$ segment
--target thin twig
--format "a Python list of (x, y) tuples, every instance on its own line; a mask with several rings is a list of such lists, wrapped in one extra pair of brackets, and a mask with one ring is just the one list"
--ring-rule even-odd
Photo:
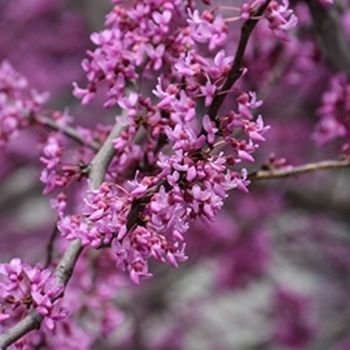
[(47, 244), (46, 253), (46, 257), (44, 265), (44, 268), (48, 268), (51, 263), (53, 255), (54, 245), (54, 243), (59, 233), (59, 231), (57, 227), (57, 222), (55, 222), (55, 225), (53, 230), (50, 236), (49, 240)]
[(62, 132), (66, 136), (80, 144), (88, 147), (95, 151), (97, 151), (100, 149), (101, 145), (97, 142), (93, 140), (90, 142), (86, 142), (80, 134), (73, 128), (69, 126), (62, 126), (57, 123), (53, 120), (49, 118), (42, 116), (35, 116), (35, 121), (39, 123), (39, 124), (47, 127), (53, 130)]
[[(89, 170), (89, 178), (93, 187), (94, 188), (98, 188), (103, 181), (107, 168), (113, 157), (114, 151), (112, 140), (118, 137), (123, 128), (116, 124), (106, 140), (92, 161)], [(4, 349), (15, 342), (26, 334), (35, 329), (39, 329), (43, 316), (39, 314), (35, 309), (24, 318), (11, 328), (0, 334), (0, 348)], [(55, 274), (57, 278), (57, 285), (62, 284), (66, 286), (72, 275), (76, 262), (83, 250), (80, 239), (77, 239), (71, 242), (55, 270)]]
[(326, 160), (328, 161), (323, 161), (301, 165), (299, 166), (282, 168), (282, 169), (259, 170), (248, 175), (248, 179), (252, 181), (281, 178), (296, 176), (303, 174), (320, 170), (331, 169), (336, 169), (350, 167), (350, 160)]
[(250, 36), (257, 23), (270, 2), (270, 0), (267, 0), (258, 10), (251, 15), (249, 20), (242, 25), (240, 38), (237, 50), (235, 56), (234, 60), (227, 78), (222, 88), (216, 95), (213, 101), (208, 110), (208, 114), (211, 120), (215, 121), (219, 110), (225, 99), (229, 91), (233, 85), (239, 78), (241, 76), (243, 67), (242, 64), (245, 52), (248, 42)]

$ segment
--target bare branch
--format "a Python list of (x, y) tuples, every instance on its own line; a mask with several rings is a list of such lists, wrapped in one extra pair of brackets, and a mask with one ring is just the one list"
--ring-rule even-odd
[(320, 170), (331, 169), (336, 169), (350, 167), (350, 160), (328, 160), (292, 167), (288, 167), (280, 169), (259, 170), (248, 175), (248, 179), (252, 181), (281, 178), (296, 176), (303, 174)]
[(91, 182), (93, 188), (98, 188), (101, 184), (103, 182), (104, 178), (107, 168), (113, 157), (115, 151), (112, 144), (112, 140), (118, 137), (123, 129), (117, 122), (114, 127), (111, 131), (108, 137), (90, 164), (89, 173), (89, 178)]
[[(103, 145), (98, 152), (90, 164), (89, 177), (93, 188), (98, 188), (103, 181), (107, 168), (113, 157), (114, 153), (114, 149), (111, 141), (117, 137), (122, 130), (122, 127), (116, 124)], [(13, 327), (0, 334), (0, 348), (4, 349), (31, 331), (40, 327), (43, 317), (34, 310), (30, 313)], [(71, 242), (55, 270), (55, 274), (57, 278), (57, 284), (67, 285), (72, 275), (76, 262), (80, 255), (83, 249), (81, 245), (81, 241), (77, 239)]]
[(42, 116), (36, 116), (35, 119), (39, 124), (47, 127), (53, 130), (59, 131), (61, 132), (68, 137), (73, 140), (80, 144), (88, 147), (95, 151), (99, 150), (101, 146), (98, 142), (94, 141), (94, 140), (88, 143), (82, 137), (74, 128), (67, 126), (64, 127), (60, 125), (53, 120), (49, 118)]
[(208, 110), (208, 114), (211, 120), (215, 121), (219, 110), (233, 84), (238, 80), (242, 73), (242, 63), (249, 38), (252, 32), (259, 20), (265, 10), (270, 2), (270, 0), (267, 0), (256, 12), (251, 15), (249, 20), (242, 25), (240, 38), (238, 46), (233, 63), (230, 70), (229, 74), (222, 88), (216, 95), (211, 105)]
[(59, 231), (57, 227), (57, 222), (56, 220), (54, 228), (50, 236), (50, 238), (47, 244), (46, 253), (46, 257), (44, 265), (44, 268), (48, 268), (50, 265), (52, 261), (53, 256), (54, 246), (55, 241), (58, 237)]

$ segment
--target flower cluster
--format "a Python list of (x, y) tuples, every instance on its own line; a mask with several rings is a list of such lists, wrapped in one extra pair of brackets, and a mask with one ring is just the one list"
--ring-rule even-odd
[(44, 148), (44, 153), (45, 157), (40, 157), (40, 161), (45, 165), (45, 167), (42, 172), (40, 180), (47, 185), (44, 190), (44, 194), (47, 194), (51, 192), (57, 187), (63, 187), (67, 182), (67, 178), (64, 176), (59, 176), (54, 169), (58, 165), (60, 164), (63, 150), (60, 144), (59, 146), (58, 140), (54, 137), (49, 137), (47, 144)]
[(278, 288), (275, 291), (273, 303), (274, 303), (275, 331), (274, 337), (276, 342), (283, 346), (291, 348), (301, 348), (305, 347), (312, 337), (315, 332), (315, 323), (313, 319), (312, 305), (310, 298), (300, 293), (290, 290)]
[[(261, 116), (255, 123), (250, 109), (258, 107), (261, 103), (255, 100), (255, 94), (240, 95), (237, 99), (238, 108), (241, 113), (230, 112), (216, 127), (207, 114), (202, 121), (203, 132), (199, 137), (187, 123), (195, 117), (194, 101), (187, 107), (179, 104), (175, 94), (166, 104), (167, 95), (159, 104), (170, 121), (162, 130), (173, 143), (172, 149), (174, 154), (170, 155), (160, 152), (152, 175), (147, 176), (138, 170), (135, 180), (123, 184), (111, 183), (103, 183), (98, 190), (89, 189), (85, 199), (85, 210), (80, 214), (62, 217), (58, 225), (63, 236), (70, 240), (79, 238), (84, 246), (89, 245), (95, 248), (111, 245), (116, 257), (116, 264), (119, 269), (128, 271), (133, 282), (138, 284), (140, 279), (150, 277), (148, 270), (148, 259), (152, 257), (161, 262), (167, 261), (176, 268), (179, 262), (186, 260), (183, 235), (188, 229), (188, 220), (200, 217), (205, 221), (213, 221), (221, 208), (229, 190), (237, 188), (247, 193), (247, 172), (243, 169), (241, 173), (231, 170), (229, 166), (245, 161), (253, 161), (251, 154), (264, 139), (263, 134), (269, 129), (263, 125)], [(222, 144), (231, 145), (234, 153), (227, 156), (223, 151), (213, 155), (211, 151)], [(239, 129), (243, 130), (248, 137), (248, 141), (235, 138), (231, 134)], [(122, 135), (114, 143), (115, 147), (121, 143)], [(172, 106), (179, 106), (179, 112), (175, 113)], [(175, 127), (170, 127), (172, 119), (177, 122)], [(222, 139), (215, 144), (215, 140), (220, 134)], [(136, 179), (142, 177), (141, 182)]]
[(27, 80), (12, 67), (9, 62), (4, 61), (0, 63), (0, 146), (4, 146), (9, 140), (17, 136), (20, 129), (30, 124), (30, 118), (41, 110), (42, 106), (48, 98), (48, 93), (43, 93), (41, 94), (34, 90), (28, 92), (27, 89), (28, 85)]
[(290, 30), (296, 27), (297, 23), (298, 23), (298, 19), (293, 12), (293, 10), (289, 8), (289, 4), (288, 0), (283, 0), (283, 5), (280, 5), (277, 1), (273, 0), (269, 3), (267, 10), (266, 18), (268, 19), (270, 29), (273, 31), (277, 38), (284, 40), (289, 40), (288, 35), (287, 37), (286, 31)]
[(129, 183), (129, 192), (115, 184), (103, 183), (98, 190), (89, 190), (85, 202), (84, 216), (79, 215), (63, 217), (59, 224), (59, 228), (63, 236), (70, 240), (78, 238), (82, 240), (82, 245), (89, 245), (95, 248), (112, 244), (112, 248), (115, 253), (117, 268), (128, 271), (132, 280), (138, 284), (140, 278), (149, 277), (147, 261), (151, 256), (164, 263), (166, 258), (173, 266), (177, 266), (177, 262), (187, 259), (183, 254), (183, 239), (182, 235), (188, 228), (184, 220), (184, 209), (181, 203), (169, 203), (164, 187), (154, 194), (150, 193), (147, 198), (142, 198), (148, 188), (144, 181), (140, 184), (135, 181)]
[(6, 276), (0, 276), (0, 291), (9, 290), (3, 300), (0, 301), (0, 332), (4, 331), (12, 324), (17, 322), (34, 309), (44, 316), (45, 327), (41, 327), (30, 333), (7, 348), (11, 350), (31, 350), (40, 344), (43, 349), (57, 350), (62, 349), (90, 349), (96, 341), (100, 339), (101, 335), (107, 336), (117, 328), (124, 318), (124, 313), (115, 306), (112, 300), (116, 296), (116, 292), (121, 286), (125, 285), (124, 278), (115, 273), (115, 269), (107, 253), (91, 259), (91, 251), (82, 255), (74, 269), (74, 276), (71, 280), (65, 298), (54, 301), (51, 309), (48, 299), (43, 295), (45, 293), (51, 300), (56, 298), (62, 291), (62, 287), (52, 288), (56, 279), (46, 270), (42, 270), (37, 265), (34, 269), (16, 259), (7, 264), (1, 265), (1, 272), (5, 271)]
[[(108, 126), (97, 125), (95, 130), (91, 130), (77, 125), (74, 130), (70, 125), (72, 118), (66, 110), (63, 112), (57, 111), (53, 112), (50, 119), (46, 119), (38, 117), (36, 119), (36, 124), (49, 127), (54, 123), (55, 127), (59, 131), (51, 131), (43, 145), (43, 155), (39, 159), (41, 163), (45, 166), (42, 171), (40, 178), (41, 182), (45, 184), (43, 194), (49, 194), (58, 189), (65, 189), (73, 180), (80, 180), (87, 171), (87, 166), (96, 151), (105, 140), (111, 128)], [(79, 147), (72, 152), (69, 136), (83, 145)], [(63, 131), (67, 131), (68, 135), (65, 135)]]
[[(178, 124), (173, 131), (168, 125), (164, 132), (173, 143), (174, 154), (170, 156), (160, 152), (156, 167), (157, 172), (152, 176), (144, 176), (141, 181), (137, 181), (138, 173), (135, 180), (126, 182), (123, 186), (112, 183), (105, 183), (97, 190), (89, 189), (85, 199), (85, 209), (82, 214), (62, 217), (58, 226), (63, 236), (70, 240), (80, 238), (84, 246), (89, 245), (95, 248), (111, 244), (116, 256), (117, 267), (122, 270), (127, 270), (135, 283), (139, 283), (140, 278), (149, 277), (147, 260), (152, 257), (161, 262), (169, 261), (176, 268), (179, 261), (185, 260), (183, 234), (188, 230), (188, 219), (199, 217), (206, 221), (213, 221), (217, 213), (221, 208), (229, 190), (236, 188), (246, 192), (248, 183), (246, 171), (242, 170), (242, 174), (229, 169), (227, 165), (232, 165), (245, 160), (252, 161), (250, 154), (257, 148), (256, 141), (260, 142), (264, 140), (263, 135), (268, 128), (263, 126), (261, 117), (256, 124), (240, 114), (230, 113), (220, 125), (220, 129), (235, 151), (234, 155), (227, 156), (222, 152), (213, 156), (209, 147), (207, 151), (201, 149), (205, 143), (212, 144), (218, 131), (207, 115), (203, 119), (203, 128), (208, 136), (201, 135), (198, 139), (193, 130), (187, 126)], [(239, 127), (250, 137), (248, 142), (231, 137), (232, 130)], [(240, 98), (241, 109), (250, 117), (249, 109), (260, 104), (255, 102)]]
[[(282, 0), (283, 4), (279, 4), (276, 0), (271, 0), (268, 5), (264, 17), (269, 21), (269, 27), (277, 38), (288, 41), (289, 40), (288, 36), (286, 32), (296, 27), (298, 19), (291, 8), (289, 8), (289, 0)], [(249, 20), (252, 14), (253, 14), (258, 10), (259, 6), (263, 5), (265, 1), (257, 0), (253, 0), (242, 4), (240, 14), (240, 18), (245, 22)]]
[(90, 160), (92, 159), (93, 153), (83, 146), (78, 149), (73, 153), (67, 151), (66, 140), (58, 133), (55, 132), (50, 134), (44, 147), (43, 151), (44, 155), (39, 159), (45, 166), (41, 172), (40, 181), (45, 184), (45, 187), (43, 193), (48, 194), (57, 189), (63, 189), (74, 180), (80, 180)]
[[(289, 52), (299, 57), (300, 61), (315, 54), (313, 45), (300, 57), (300, 44), (286, 50), (284, 43), (265, 40), (271, 30), (279, 39), (287, 40), (286, 31), (296, 26), (297, 20), (287, 1), (253, 0), (242, 5), (240, 16), (232, 19), (227, 16), (228, 11), (241, 9), (225, 6), (203, 11), (197, 8), (198, 1), (162, 0), (114, 0), (115, 7), (107, 17), (106, 29), (90, 36), (97, 49), (88, 52), (89, 58), (82, 63), (89, 83), (83, 88), (74, 83), (74, 94), (87, 104), (100, 92), (105, 93), (104, 108), (118, 109), (116, 120), (122, 132), (113, 140), (114, 156), (110, 163), (97, 169), (94, 154), (102, 145), (102, 151), (112, 145), (104, 142), (112, 126), (91, 131), (80, 127), (71, 127), (68, 114), (54, 113), (55, 127), (32, 116), (40, 111), (40, 102), (33, 110), (22, 106), (23, 124), (5, 120), (3, 129), (8, 138), (15, 136), (18, 129), (30, 123), (52, 129), (45, 142), (40, 160), (44, 168), (40, 178), (45, 185), (44, 195), (63, 190), (50, 202), (58, 214), (58, 228), (64, 240), (55, 239), (51, 265), (56, 264), (55, 257), (63, 253), (68, 241), (78, 240), (85, 248), (78, 261), (74, 261), (74, 273), (62, 302), (58, 302), (62, 289), (49, 271), (23, 264), (17, 259), (0, 266), (0, 327), (5, 330), (33, 309), (43, 317), (46, 327), (33, 332), (13, 348), (82, 349), (103, 346), (100, 338), (113, 332), (124, 317), (113, 300), (127, 275), (135, 285), (151, 276), (150, 261), (168, 263), (175, 268), (190, 256), (191, 238), (201, 258), (217, 262), (212, 281), (228, 288), (246, 287), (247, 282), (265, 275), (272, 246), (266, 235), (261, 213), (272, 212), (278, 205), (265, 195), (261, 205), (236, 193), (232, 196), (235, 208), (218, 217), (230, 190), (237, 189), (246, 194), (251, 178), (244, 166), (255, 161), (256, 151), (265, 138), (268, 128), (257, 111), (261, 105), (260, 96), (268, 96), (277, 79), (291, 87), (303, 74), (295, 74), (296, 60), (291, 64)], [(308, 301), (298, 294), (281, 290), (275, 294), (274, 316), (277, 323), (272, 341), (287, 347), (303, 347), (314, 334), (312, 324), (308, 318)], [(347, 135), (347, 118), (335, 114), (345, 105), (347, 87), (345, 82), (335, 86), (337, 97), (326, 98), (320, 112), (321, 117), (331, 115), (338, 124), (334, 135)], [(262, 19), (265, 25), (256, 43), (249, 48), (256, 56), (249, 61), (238, 37), (229, 32), (231, 20), (242, 19), (243, 31)], [(164, 349), (172, 345), (178, 348), (186, 346), (187, 325), (194, 322), (199, 304), (205, 305), (213, 296), (206, 293), (204, 300), (195, 300), (194, 307), (176, 320), (176, 331), (163, 344)], [(145, 293), (138, 308), (135, 331), (130, 334), (135, 347), (162, 348), (150, 344), (139, 334), (156, 312), (152, 298)], [(262, 169), (286, 169), (285, 160), (272, 156)], [(207, 225), (209, 239), (206, 243), (202, 229), (197, 232), (190, 225), (195, 218)], [(273, 90), (273, 100), (284, 104), (286, 97)], [(17, 106), (6, 88), (3, 93), (9, 106)], [(77, 187), (83, 187), (83, 195), (74, 203)], [(70, 318), (54, 323), (65, 316), (64, 308), (70, 310)], [(314, 62), (310, 58), (303, 67), (305, 72)], [(79, 149), (71, 147), (71, 140), (79, 141)], [(122, 299), (123, 309), (129, 318), (129, 309)], [(85, 184), (89, 175), (95, 185)], [(166, 300), (166, 291), (157, 298)], [(105, 182), (96, 189), (96, 182), (101, 183), (103, 176)], [(286, 65), (293, 75), (286, 76)], [(142, 294), (142, 287), (131, 292)], [(94, 176), (96, 168), (99, 173), (98, 182)], [(20, 77), (11, 83), (22, 84)], [(266, 55), (258, 60), (261, 49)], [(271, 103), (278, 114), (278, 104)], [(74, 183), (82, 178), (83, 186)], [(224, 347), (223, 343), (209, 348)], [(178, 275), (170, 282), (176, 284)], [(279, 133), (287, 137), (285, 129)], [(89, 147), (95, 141), (98, 147)], [(216, 225), (208, 226), (216, 219)]]
[(210, 11), (205, 11), (200, 15), (199, 11), (195, 9), (192, 13), (189, 9), (189, 17), (188, 22), (190, 26), (192, 32), (191, 36), (196, 42), (208, 44), (209, 50), (214, 50), (218, 47), (222, 46), (226, 42), (227, 38), (228, 29), (221, 15), (214, 16)]
[[(145, 0), (126, 6), (116, 6), (107, 17), (105, 31), (91, 35), (91, 39), (99, 48), (88, 53), (92, 60), (83, 60), (83, 68), (87, 72), (88, 86), (83, 89), (74, 84), (74, 94), (82, 99), (83, 104), (90, 103), (102, 81), (108, 84), (105, 108), (117, 105), (127, 113), (117, 117), (117, 122), (123, 125), (123, 130), (113, 142), (116, 154), (109, 168), (106, 182), (97, 189), (89, 189), (85, 197), (85, 208), (82, 213), (69, 216), (61, 216), (58, 226), (63, 236), (70, 240), (79, 238), (84, 246), (89, 245), (95, 248), (111, 246), (115, 254), (116, 264), (119, 269), (128, 272), (134, 283), (138, 284), (140, 279), (150, 277), (148, 270), (148, 261), (151, 257), (161, 262), (167, 261), (175, 267), (186, 258), (184, 251), (185, 244), (183, 235), (188, 229), (190, 219), (200, 218), (206, 222), (213, 221), (221, 208), (229, 190), (238, 189), (247, 193), (247, 173), (246, 169), (234, 170), (230, 167), (245, 162), (254, 162), (253, 153), (265, 139), (263, 135), (270, 128), (264, 125), (261, 115), (255, 120), (252, 111), (262, 104), (253, 92), (235, 91), (237, 112), (232, 110), (219, 118), (206, 112), (222, 88), (231, 68), (233, 57), (227, 54), (222, 47), (227, 41), (228, 28), (221, 14), (215, 11), (199, 12), (193, 4), (187, 6), (185, 2), (153, 1)], [(137, 80), (150, 88), (141, 93), (132, 90)], [(208, 45), (209, 53), (200, 53), (198, 45)], [(156, 83), (148, 77), (161, 69)], [(291, 12), (284, 9), (283, 18), (291, 16)]]
[(318, 114), (321, 119), (314, 134), (314, 138), (318, 145), (322, 145), (338, 137), (349, 137), (350, 133), (350, 86), (345, 75), (341, 74), (332, 78), (330, 85), (330, 90), (324, 93), (322, 97), (322, 105), (318, 110)]
[(38, 263), (34, 268), (26, 264), (22, 263), (20, 259), (16, 258), (9, 263), (0, 264), (0, 322), (5, 322), (8, 320), (12, 323), (20, 319), (25, 311), (35, 310), (44, 317), (44, 323), (47, 328), (52, 330), (55, 326), (54, 322), (60, 320), (66, 316), (66, 312), (61, 307), (61, 300), (53, 301), (63, 292), (63, 285), (57, 285), (56, 277), (49, 270), (41, 268)]
[(177, 56), (183, 48), (187, 36), (182, 30), (175, 36), (170, 35), (174, 30), (174, 26), (184, 20), (185, 2), (180, 0), (172, 1), (159, 0), (157, 1), (140, 1), (132, 6), (115, 6), (111, 13), (107, 16), (106, 24), (108, 28), (101, 32), (92, 34), (91, 39), (99, 48), (88, 53), (92, 60), (84, 60), (82, 64), (83, 68), (87, 73), (87, 77), (89, 81), (87, 88), (83, 89), (74, 84), (74, 95), (82, 99), (83, 104), (89, 103), (94, 98), (98, 83), (104, 81), (108, 83), (107, 99), (104, 105), (107, 108), (121, 103), (126, 97), (126, 88), (129, 83), (141, 78), (139, 71), (147, 68), (158, 70), (166, 63), (171, 63), (173, 56)]

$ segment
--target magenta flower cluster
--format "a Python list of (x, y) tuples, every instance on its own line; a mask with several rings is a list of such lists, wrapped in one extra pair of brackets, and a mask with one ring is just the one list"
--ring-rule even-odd
[(39, 264), (33, 267), (21, 262), (20, 258), (13, 258), (10, 263), (0, 264), (0, 323), (8, 321), (12, 324), (21, 319), (24, 312), (35, 310), (44, 317), (44, 323), (47, 328), (51, 330), (54, 328), (54, 321), (60, 320), (66, 316), (66, 312), (61, 307), (61, 299), (57, 299), (63, 291), (63, 285), (57, 285), (55, 277), (50, 270), (41, 268)]
[(340, 74), (333, 77), (330, 83), (330, 87), (329, 91), (325, 92), (322, 97), (322, 104), (318, 111), (318, 115), (321, 117), (314, 134), (314, 138), (318, 145), (322, 145), (339, 137), (346, 137), (346, 141), (347, 143), (350, 135), (350, 86), (345, 75), (344, 74)]
[[(265, 17), (269, 23), (269, 27), (273, 32), (276, 37), (282, 40), (288, 41), (289, 38), (286, 32), (296, 27), (298, 23), (298, 19), (294, 13), (292, 9), (289, 8), (289, 0), (282, 0), (282, 5), (278, 1), (272, 0), (268, 5), (266, 10)], [(244, 22), (248, 20), (251, 16), (260, 6), (264, 4), (264, 1), (258, 0), (253, 0), (245, 3), (241, 6), (240, 17)]]
[(12, 67), (10, 63), (4, 60), (0, 65), (0, 146), (4, 146), (9, 140), (16, 137), (21, 129), (31, 124), (31, 117), (39, 112), (48, 98), (48, 93), (43, 93), (41, 94), (34, 90), (28, 91), (28, 84), (26, 79)]
[[(254, 162), (254, 155), (269, 128), (255, 111), (262, 103), (253, 91), (245, 91), (232, 84), (227, 89), (226, 82), (231, 80), (236, 58), (223, 49), (229, 39), (229, 21), (218, 8), (200, 12), (193, 1), (171, 0), (139, 0), (124, 4), (115, 0), (116, 5), (106, 19), (106, 30), (91, 35), (91, 40), (97, 47), (82, 63), (88, 82), (84, 89), (74, 83), (74, 95), (82, 100), (83, 105), (90, 103), (98, 92), (104, 93), (103, 107), (120, 109), (115, 119), (121, 130), (112, 141), (115, 153), (103, 174), (104, 181), (98, 188), (90, 181), (82, 182), (87, 186), (83, 199), (83, 207), (75, 206), (75, 213), (68, 215), (67, 191), (72, 183), (89, 176), (95, 153), (103, 146), (112, 128), (99, 126), (93, 131), (78, 126), (72, 131), (69, 112), (54, 112), (49, 124), (39, 114), (47, 96), (32, 91), (26, 95), (27, 83), (7, 62), (0, 66), (0, 139), (4, 142), (16, 135), (19, 129), (30, 124), (40, 125), (51, 128), (40, 161), (44, 166), (40, 178), (45, 185), (44, 194), (60, 191), (50, 204), (58, 213), (57, 226), (62, 236), (69, 241), (79, 239), (82, 246), (97, 249), (108, 248), (117, 270), (126, 272), (134, 284), (152, 276), (148, 266), (150, 259), (176, 267), (188, 258), (185, 252), (185, 233), (189, 230), (190, 220), (200, 218), (205, 224), (214, 221), (230, 190), (237, 189), (245, 193), (250, 182), (244, 164)], [(55, 275), (38, 265), (33, 268), (14, 258), (9, 264), (0, 265), (0, 322), (16, 322), (24, 310), (34, 310), (43, 317), (45, 325), (50, 330), (54, 328), (54, 321), (64, 318), (66, 312), (61, 308), (60, 297), (65, 286), (58, 285)], [(278, 38), (286, 39), (285, 31), (294, 27), (298, 21), (285, 1), (282, 6), (273, 1), (267, 4), (262, 16)], [(263, 4), (255, 1), (242, 8), (240, 18), (246, 23)], [(122, 318), (110, 311), (109, 319), (103, 320), (105, 333)], [(223, 102), (215, 109), (218, 97), (230, 95), (232, 103), (220, 108)], [(81, 147), (73, 150), (68, 148), (70, 138), (79, 142)], [(246, 68), (238, 67), (238, 77), (247, 72)]]
[[(176, 268), (179, 262), (186, 260), (184, 234), (188, 229), (190, 219), (200, 218), (206, 222), (213, 221), (221, 208), (229, 190), (236, 189), (246, 192), (249, 182), (246, 169), (236, 170), (231, 168), (243, 162), (254, 162), (253, 154), (269, 127), (264, 125), (262, 117), (254, 118), (252, 110), (261, 106), (254, 93), (235, 90), (237, 111), (232, 110), (219, 117), (204, 111), (212, 105), (215, 97), (222, 89), (234, 59), (222, 48), (227, 42), (228, 27), (222, 14), (217, 11), (201, 11), (183, 1), (152, 1), (144, 0), (128, 6), (116, 6), (106, 19), (106, 29), (99, 33), (95, 33), (90, 37), (98, 49), (87, 52), (91, 59), (85, 59), (82, 65), (87, 74), (88, 84), (84, 89), (74, 83), (74, 93), (85, 105), (92, 100), (101, 85), (107, 85), (104, 107), (119, 106), (124, 112), (115, 119), (125, 128), (113, 142), (117, 154), (109, 169), (107, 180), (99, 189), (89, 189), (85, 197), (85, 208), (82, 213), (67, 216), (61, 211), (58, 226), (63, 236), (70, 240), (81, 239), (83, 245), (95, 248), (110, 246), (114, 252), (117, 268), (128, 272), (133, 282), (138, 284), (140, 279), (151, 277), (148, 267), (149, 257), (161, 262), (167, 261)], [(287, 3), (280, 7), (276, 5), (268, 7), (266, 16), (273, 30), (289, 29), (297, 23), (291, 10), (287, 10)], [(45, 150), (53, 159), (44, 161), (47, 168), (55, 162), (60, 151), (53, 145)], [(134, 88), (141, 83), (149, 88), (141, 92)], [(200, 53), (198, 45), (207, 45), (208, 52)], [(159, 72), (156, 83), (152, 78), (155, 72)], [(143, 148), (137, 144), (141, 134)], [(252, 13), (258, 4), (253, 5), (248, 12)]]

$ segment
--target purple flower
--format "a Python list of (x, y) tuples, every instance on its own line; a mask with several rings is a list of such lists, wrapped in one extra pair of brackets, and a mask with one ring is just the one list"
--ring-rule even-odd
[(215, 123), (211, 121), (208, 115), (205, 115), (203, 118), (203, 122), (202, 120), (204, 130), (207, 132), (207, 137), (206, 135), (207, 141), (211, 146), (214, 143), (215, 139), (215, 135), (218, 131), (219, 130), (215, 127)]
[(60, 161), (60, 159), (62, 155), (62, 149), (57, 140), (55, 137), (49, 137), (47, 144), (44, 149), (44, 153), (47, 158), (41, 157), (40, 156), (40, 161), (44, 164), (48, 170), (51, 170), (56, 167), (56, 166)]
[(206, 85), (201, 87), (200, 88), (201, 91), (205, 98), (205, 105), (206, 107), (210, 106), (212, 102), (215, 95), (216, 89), (217, 89), (215, 84), (213, 84), (209, 81), (207, 81)]
[(283, 40), (288, 41), (289, 39), (285, 32), (296, 27), (297, 23), (298, 23), (298, 19), (293, 12), (293, 10), (289, 9), (289, 4), (288, 0), (282, 0), (284, 5), (280, 5), (274, 0), (269, 3), (267, 10), (269, 14), (265, 15), (269, 22), (269, 26), (273, 31), (277, 38)]
[(251, 109), (254, 109), (259, 107), (262, 105), (262, 101), (257, 101), (255, 92), (249, 92), (249, 96), (247, 93), (244, 93), (237, 98), (238, 108), (241, 115), (248, 119), (252, 119), (253, 117), (251, 113)]
[(223, 20), (221, 14), (219, 14), (215, 17), (208, 11), (204, 11), (200, 17), (198, 10), (194, 10), (193, 13), (189, 8), (188, 10), (189, 17), (188, 22), (193, 32), (192, 37), (193, 35), (194, 40), (200, 43), (209, 43), (209, 49), (213, 50), (219, 46), (223, 45), (226, 42), (228, 29)]
[(74, 87), (73, 91), (73, 95), (78, 98), (82, 99), (82, 104), (84, 105), (88, 104), (92, 101), (95, 96), (95, 91), (92, 89), (83, 89), (79, 87), (78, 87), (77, 83), (73, 82), (73, 87)]
[(213, 79), (218, 79), (219, 77), (223, 77), (227, 76), (227, 75), (230, 70), (232, 61), (233, 61), (233, 56), (226, 56), (225, 51), (226, 50), (220, 50), (215, 56), (214, 61), (214, 65), (209, 65), (207, 70), (210, 75)]
[(44, 183), (46, 185), (44, 189), (43, 194), (48, 194), (55, 190), (58, 187), (63, 187), (67, 182), (67, 178), (63, 177), (58, 174), (54, 170), (48, 171), (47, 169), (43, 169), (43, 170), (40, 177), (40, 181)]

